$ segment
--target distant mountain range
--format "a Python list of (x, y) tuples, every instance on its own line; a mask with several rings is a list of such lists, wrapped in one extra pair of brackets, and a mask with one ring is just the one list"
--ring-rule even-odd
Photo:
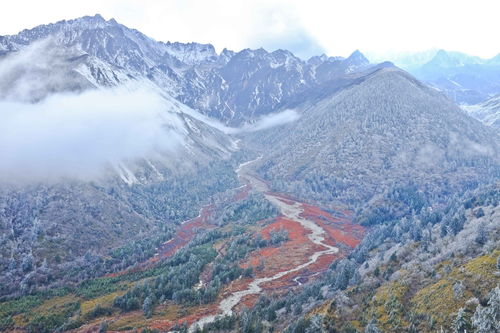
[(482, 102), (496, 94), (500, 93), (500, 54), (490, 59), (483, 59), (476, 56), (472, 56), (459, 52), (446, 51), (442, 50), (433, 50), (417, 53), (412, 53), (389, 57), (396, 65), (408, 71), (423, 81), (443, 92), (459, 104), (474, 104)]

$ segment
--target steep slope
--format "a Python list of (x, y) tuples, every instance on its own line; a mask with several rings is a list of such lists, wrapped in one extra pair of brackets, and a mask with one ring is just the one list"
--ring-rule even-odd
[(496, 179), (499, 170), (498, 137), (495, 132), (469, 117), (445, 97), (424, 85), (399, 69), (391, 67), (378, 70), (363, 77), (357, 77), (345, 88), (336, 93), (303, 104), (295, 109), (301, 113), (301, 119), (254, 139), (266, 150), (260, 172), (278, 188), (301, 196), (326, 201), (338, 199), (354, 202), (365, 201), (393, 186), (406, 186), (414, 182), (423, 191), (444, 193)]
[[(205, 90), (196, 91), (186, 96), (179, 96), (180, 100), (212, 116), (234, 125), (244, 122), (251, 122), (262, 116), (278, 110), (284, 105), (300, 96), (312, 93), (323, 83), (330, 80), (343, 77), (346, 73), (353, 72), (369, 66), (365, 57), (358, 51), (354, 52), (352, 56), (346, 59), (340, 58), (319, 57), (314, 61), (305, 62), (286, 50), (279, 50), (269, 53), (263, 49), (253, 50), (247, 49), (233, 55), (226, 65), (201, 75), (206, 75), (204, 82), (209, 82), (205, 86)], [(197, 68), (196, 73), (201, 73)]]
[(498, 129), (500, 128), (500, 94), (495, 96), (481, 103), (474, 105), (466, 106), (462, 107), (473, 117), (481, 121), (487, 125), (491, 126)]
[[(157, 137), (152, 144), (159, 149), (141, 152), (132, 159), (111, 159), (89, 176), (84, 169), (84, 175), (65, 168), (63, 160), (68, 159), (69, 152), (59, 157), (60, 165), (54, 162), (54, 168), (45, 168), (43, 173), (28, 165), (26, 175), (21, 173), (22, 163), (16, 171), (2, 164), (0, 183), (0, 254), (0, 296), (30, 291), (64, 283), (75, 282), (125, 268), (153, 255), (157, 246), (168, 239), (179, 223), (198, 214), (200, 208), (214, 194), (236, 186), (237, 182), (231, 163), (232, 154), (238, 149), (234, 140), (217, 130), (187, 114), (194, 112), (176, 101), (163, 100), (163, 111), (157, 125), (166, 134)], [(102, 134), (104, 139), (99, 144), (107, 146), (110, 129), (99, 127), (89, 133)], [(75, 153), (70, 158), (75, 158), (75, 166), (86, 165), (85, 153), (82, 148), (81, 158)], [(50, 148), (41, 146), (43, 159), (51, 159)], [(163, 147), (161, 141), (176, 139), (175, 144)], [(107, 154), (113, 155), (113, 150), (102, 150)], [(149, 133), (135, 133), (147, 137)], [(28, 158), (25, 163), (32, 163)]]
[[(197, 44), (158, 43), (111, 20), (97, 16), (62, 22), (23, 31), (19, 35), (0, 38), (3, 54), (0, 59), (0, 98), (2, 119), (12, 119), (13, 110), (25, 116), (17, 125), (27, 130), (10, 136), (15, 142), (24, 132), (39, 150), (40, 161), (53, 160), (46, 166), (37, 168), (29, 152), (24, 163), (16, 164), (17, 157), (32, 149), (27, 138), (23, 151), (9, 155), (11, 142), (2, 142), (0, 174), (0, 267), (4, 273), (0, 278), (0, 295), (7, 295), (84, 279), (127, 267), (154, 254), (156, 246), (168, 239), (177, 224), (198, 214), (200, 208), (212, 195), (237, 185), (230, 159), (238, 148), (234, 139), (198, 119), (196, 112), (172, 97), (170, 89), (161, 89), (146, 78), (149, 68), (166, 57), (173, 63), (198, 63), (213, 60), (213, 48)], [(116, 156), (113, 138), (114, 124), (123, 122), (125, 138), (130, 139), (124, 149), (133, 149), (136, 143), (148, 141), (148, 147), (128, 156)], [(49, 122), (36, 123), (39, 111), (46, 115), (59, 114), (54, 120), (57, 124), (63, 119), (61, 127), (76, 123), (73, 131), (84, 133), (75, 137), (68, 130), (44, 147), (43, 133), (53, 131), (56, 138), (60, 129)], [(89, 177), (85, 172), (89, 156), (85, 151), (99, 150), (101, 146), (107, 147), (98, 158), (102, 165)], [(147, 99), (132, 102), (130, 107), (116, 101), (127, 96)], [(126, 121), (130, 111), (138, 116), (130, 122)], [(9, 122), (3, 122), (3, 132), (8, 132)], [(69, 141), (67, 149), (59, 141)], [(68, 159), (73, 160), (68, 166), (63, 165)]]

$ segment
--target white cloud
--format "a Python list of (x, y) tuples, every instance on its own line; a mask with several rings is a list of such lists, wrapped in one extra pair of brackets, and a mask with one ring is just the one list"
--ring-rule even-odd
[[(123, 164), (133, 165), (137, 159), (170, 156), (177, 158), (175, 153), (183, 145), (187, 131), (176, 111), (168, 112), (168, 102), (152, 89), (141, 87), (122, 86), (118, 88), (99, 90), (92, 90), (79, 94), (55, 94), (35, 104), (16, 101), (0, 101), (0, 182), (9, 182), (58, 181), (64, 178), (77, 179), (86, 181), (99, 179)], [(235, 134), (258, 131), (281, 125), (298, 119), (299, 115), (293, 109), (265, 116), (252, 124), (247, 124), (240, 128), (228, 127), (193, 110), (185, 107), (183, 112), (228, 134)]]
[(61, 67), (65, 65), (56, 48), (50, 48), (51, 40), (42, 40), (0, 61), (0, 181), (57, 181), (63, 178), (87, 180), (97, 179), (124, 163), (133, 166), (136, 159), (172, 156), (184, 142), (188, 131), (178, 113), (183, 112), (227, 134), (255, 131), (279, 125), (297, 119), (298, 115), (290, 110), (261, 118), (256, 123), (238, 128), (228, 127), (193, 110), (162, 94), (156, 87), (146, 81), (136, 81), (111, 89), (91, 89), (82, 93), (74, 92), (52, 94), (51, 91), (60, 91), (69, 81)]
[(220, 131), (226, 134), (235, 135), (243, 133), (254, 132), (267, 129), (274, 127), (279, 126), (298, 120), (301, 116), (294, 110), (289, 109), (269, 114), (262, 116), (253, 123), (246, 123), (240, 127), (229, 127), (217, 120), (206, 116), (190, 108), (184, 108), (183, 112), (198, 120), (199, 120)]
[(377, 54), (399, 51), (418, 51), (435, 47), (464, 52), (489, 58), (500, 52), (496, 40), (500, 25), (497, 15), (500, 10), (500, 3), (496, 0), (477, 0), (473, 2), (464, 0), (424, 0), (420, 1), (388, 0), (355, 0), (351, 1), (297, 0), (170, 0), (109, 0), (105, 1), (89, 0), (79, 3), (77, 7), (71, 2), (60, 0), (37, 1), (33, 0), (19, 0), (8, 4), (8, 9), (0, 12), (0, 34), (13, 34), (24, 28), (59, 20), (100, 13), (108, 19), (112, 17), (129, 26), (137, 29), (158, 40), (183, 41), (194, 41), (214, 44), (219, 50), (225, 47), (236, 50), (248, 47), (255, 48), (261, 46), (287, 48), (305, 55), (324, 49), (330, 55), (341, 55), (346, 56), (356, 49)]
[(298, 120), (301, 116), (294, 110), (288, 109), (283, 111), (266, 115), (261, 117), (255, 123), (251, 124), (245, 124), (240, 130), (240, 132), (254, 132), (271, 128), (289, 123)]
[(153, 156), (159, 152), (173, 153), (183, 141), (183, 126), (177, 115), (165, 111), (165, 101), (158, 95), (145, 90), (124, 88), (103, 90), (93, 90), (80, 94), (62, 94), (54, 95), (36, 104), (7, 101), (0, 101), (0, 181), (55, 181), (61, 178), (73, 178), (88, 180), (99, 178), (111, 167), (147, 156)]

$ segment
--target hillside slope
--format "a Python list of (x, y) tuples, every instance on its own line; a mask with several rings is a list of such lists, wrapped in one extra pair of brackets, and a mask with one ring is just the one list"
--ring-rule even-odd
[(500, 94), (494, 96), (483, 102), (476, 105), (464, 106), (463, 107), (470, 115), (488, 125), (498, 129), (500, 128)]
[(499, 165), (498, 135), (494, 131), (468, 116), (445, 97), (424, 85), (399, 69), (393, 67), (381, 69), (358, 79), (346, 88), (318, 100), (307, 102), (296, 108), (302, 117), (297, 121), (254, 138), (266, 152), (259, 171), (278, 188), (305, 197), (326, 201), (337, 199), (355, 202), (366, 201), (394, 186), (406, 186), (417, 183), (419, 189), (429, 193), (436, 192), (442, 193), (474, 186), (478, 183), (487, 183), (498, 177)]

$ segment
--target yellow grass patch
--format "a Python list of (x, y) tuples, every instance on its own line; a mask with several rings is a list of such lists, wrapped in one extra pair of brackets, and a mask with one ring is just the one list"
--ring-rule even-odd
[(58, 310), (63, 309), (67, 304), (76, 302), (80, 299), (73, 294), (67, 294), (69, 295), (54, 297), (49, 299), (37, 307), (30, 311), (31, 316), (38, 314), (42, 315), (53, 314), (54, 312), (58, 312)]
[(125, 291), (118, 291), (93, 299), (81, 303), (81, 310), (82, 316), (84, 316), (90, 312), (98, 305), (102, 306), (103, 307), (111, 307), (115, 298), (118, 296), (122, 296), (127, 292)]

